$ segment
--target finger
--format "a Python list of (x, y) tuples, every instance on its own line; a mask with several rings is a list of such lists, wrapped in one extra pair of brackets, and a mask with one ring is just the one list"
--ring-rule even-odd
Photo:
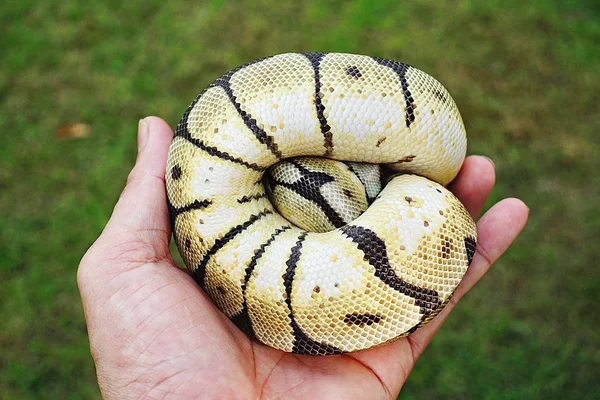
[(138, 132), (138, 154), (136, 163), (129, 176), (126, 185), (107, 225), (105, 232), (159, 232), (168, 237), (170, 229), (165, 190), (165, 177), (166, 162), (169, 146), (173, 136), (172, 130), (162, 119), (155, 117), (148, 117), (139, 121)]
[(440, 314), (429, 323), (407, 338), (413, 348), (414, 361), (419, 356), (445, 321), (451, 311), (462, 297), (483, 277), (490, 267), (507, 249), (516, 238), (524, 227), (527, 221), (529, 210), (520, 199), (510, 198), (501, 201), (493, 206), (477, 223), (478, 237), (477, 248), (472, 263), (449, 303)]
[(473, 217), (476, 218), (480, 213), (495, 183), (495, 173), (494, 166), (490, 159), (483, 156), (468, 156), (465, 160), (458, 175), (453, 182), (449, 185), (449, 189), (459, 198)]

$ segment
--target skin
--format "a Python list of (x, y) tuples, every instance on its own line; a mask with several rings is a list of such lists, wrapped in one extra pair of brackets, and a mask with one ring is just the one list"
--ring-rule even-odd
[[(166, 204), (164, 175), (168, 148), (174, 132), (164, 121), (154, 116), (140, 121), (138, 135), (139, 153), (124, 190), (105, 229), (83, 258), (78, 269), (78, 279), (89, 335), (91, 352), (96, 365), (99, 386), (106, 399), (218, 398), (223, 399), (285, 398), (289, 399), (318, 397), (324, 399), (352, 398), (395, 399), (417, 360), (458, 302), (482, 277), (515, 239), (527, 221), (529, 210), (521, 200), (510, 198), (499, 202), (477, 221), (478, 247), (471, 266), (450, 302), (439, 316), (412, 335), (387, 345), (357, 353), (323, 357), (301, 356), (274, 350), (249, 339), (221, 313), (187, 273), (176, 266), (169, 252), (170, 228)], [(495, 182), (494, 166), (490, 160), (481, 156), (471, 156), (466, 159), (458, 176), (450, 187), (474, 217), (478, 216)]]

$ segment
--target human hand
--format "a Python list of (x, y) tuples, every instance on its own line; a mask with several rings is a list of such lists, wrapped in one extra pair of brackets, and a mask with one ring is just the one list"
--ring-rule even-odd
[[(173, 135), (169, 126), (159, 118), (149, 117), (140, 122), (138, 135), (139, 153), (124, 190), (104, 231), (82, 259), (78, 272), (78, 281), (100, 388), (106, 399), (153, 398), (311, 398), (318, 394), (317, 398), (396, 398), (418, 358), (456, 305), (514, 240), (525, 225), (528, 215), (528, 208), (519, 199), (504, 199), (492, 207), (477, 223), (478, 237), (477, 251), (467, 273), (447, 306), (436, 318), (413, 334), (390, 344), (361, 352), (324, 357), (304, 356), (281, 352), (249, 339), (226, 316), (221, 313), (187, 273), (176, 266), (169, 252), (170, 226), (166, 200), (164, 176), (168, 148)], [(466, 159), (458, 176), (450, 187), (474, 217), (479, 214), (495, 181), (494, 167), (487, 158), (472, 155)]]

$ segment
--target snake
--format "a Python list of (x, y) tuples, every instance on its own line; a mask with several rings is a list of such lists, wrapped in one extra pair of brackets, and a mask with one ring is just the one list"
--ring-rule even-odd
[(466, 155), (466, 129), (456, 104), (443, 85), (426, 73), (407, 64), (365, 55), (314, 52), (278, 54), (253, 61), (230, 71), (207, 86), (188, 107), (177, 126), (169, 150), (166, 172), (167, 203), (175, 242), (189, 273), (225, 316), (254, 340), (281, 351), (309, 355), (328, 355), (360, 351), (389, 343), (413, 333), (444, 310), (473, 260), (477, 244), (476, 224), (463, 204), (445, 187), (457, 176)]

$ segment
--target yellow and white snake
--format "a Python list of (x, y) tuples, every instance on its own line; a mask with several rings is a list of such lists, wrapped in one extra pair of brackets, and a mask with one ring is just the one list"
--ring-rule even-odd
[(466, 133), (459, 111), (446, 89), (432, 77), (406, 64), (368, 56), (332, 53), (292, 53), (263, 58), (228, 72), (199, 94), (183, 115), (170, 148), (166, 176), (169, 207), (175, 241), (189, 271), (214, 302), (237, 326), (268, 346), (300, 354), (323, 355), (357, 351), (384, 344), (410, 334), (436, 316), (448, 302), (472, 260), (476, 246), (475, 222), (457, 198), (444, 187), (457, 175), (466, 154)]

